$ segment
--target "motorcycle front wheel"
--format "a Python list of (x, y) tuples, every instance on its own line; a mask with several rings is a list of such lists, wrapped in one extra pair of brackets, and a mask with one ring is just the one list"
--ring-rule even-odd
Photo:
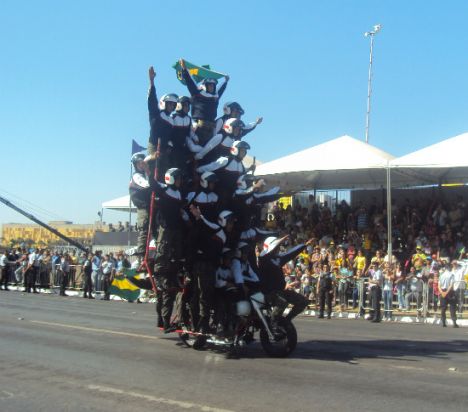
[(297, 332), (295, 326), (290, 322), (284, 320), (277, 325), (272, 332), (274, 338), (273, 342), (270, 338), (268, 333), (264, 327), (260, 331), (260, 340), (264, 351), (271, 357), (281, 358), (282, 357), (287, 357), (295, 348), (297, 344)]

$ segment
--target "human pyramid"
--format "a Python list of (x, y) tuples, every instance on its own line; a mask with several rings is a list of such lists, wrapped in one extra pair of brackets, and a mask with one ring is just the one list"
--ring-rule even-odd
[[(187, 69), (185, 60), (181, 59), (179, 63), (190, 97), (165, 94), (158, 100), (155, 85), (156, 72), (153, 67), (149, 67), (149, 83), (148, 105), (150, 128), (147, 156), (139, 152), (132, 157), (135, 172), (130, 183), (130, 196), (137, 209), (137, 222), (139, 230), (137, 254), (148, 255), (147, 240), (155, 239), (154, 271), (158, 292), (157, 306), (158, 324), (167, 333), (175, 330), (177, 325), (171, 322), (174, 303), (178, 296), (176, 308), (178, 321), (203, 334), (211, 333), (215, 327), (218, 333), (227, 333), (235, 318), (245, 316), (248, 311), (246, 298), (261, 290), (275, 307), (275, 316), (279, 319), (288, 303), (294, 305), (288, 316), (290, 320), (306, 307), (307, 301), (293, 290), (286, 290), (282, 266), (301, 252), (307, 244), (298, 245), (286, 253), (279, 254), (279, 246), (286, 238), (277, 239), (274, 233), (259, 229), (260, 209), (267, 203), (277, 200), (281, 195), (278, 187), (265, 191), (265, 180), (254, 177), (255, 163), (247, 169), (242, 162), (251, 146), (242, 139), (262, 122), (262, 117), (247, 126), (241, 119), (245, 111), (238, 102), (229, 102), (224, 104), (222, 117), (216, 118), (219, 101), (230, 79), (226, 74), (221, 86), (216, 79), (207, 77), (197, 84)], [(185, 273), (184, 291), (182, 295), (180, 273)], [(260, 241), (263, 245), (260, 255), (256, 255), (256, 246)]]

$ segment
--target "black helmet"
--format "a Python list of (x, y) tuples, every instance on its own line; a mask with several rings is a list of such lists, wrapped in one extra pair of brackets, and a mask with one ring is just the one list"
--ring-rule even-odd
[(191, 104), (191, 100), (190, 97), (184, 96), (180, 96), (177, 101), (176, 110), (177, 111), (181, 111), (184, 103), (188, 103), (189, 105)]
[(245, 149), (246, 151), (250, 149), (250, 145), (246, 142), (242, 141), (235, 141), (232, 145), (231, 149), (231, 153), (233, 156), (237, 156), (239, 153), (239, 149)]
[(235, 110), (239, 111), (241, 116), (242, 115), (244, 114), (244, 111), (240, 104), (236, 102), (226, 102), (223, 108), (223, 113), (226, 115), (231, 115), (232, 111)]
[(237, 180), (237, 187), (240, 189), (245, 190), (252, 186), (255, 179), (255, 176), (247, 173), (240, 176)]
[(218, 82), (216, 79), (210, 78), (206, 78), (202, 80), (200, 88), (201, 90), (206, 92), (207, 90), (206, 86), (209, 84), (212, 84), (216, 90), (216, 86)]
[(142, 153), (141, 152), (133, 154), (132, 158), (130, 159), (133, 164), (135, 168), (137, 164), (139, 161), (144, 161), (145, 157), (146, 156)]
[(245, 123), (241, 120), (234, 118), (230, 118), (225, 122), (223, 126), (223, 130), (228, 134), (233, 134), (233, 129), (236, 127), (242, 129), (245, 127)]
[(206, 78), (202, 80), (202, 83), (203, 85), (211, 83), (212, 84), (217, 85), (218, 83), (217, 79), (211, 78)]

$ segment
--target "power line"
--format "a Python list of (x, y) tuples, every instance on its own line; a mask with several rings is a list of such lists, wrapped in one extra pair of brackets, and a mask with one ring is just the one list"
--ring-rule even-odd
[(30, 212), (35, 212), (33, 213), (38, 214), (42, 217), (47, 219), (66, 220), (66, 219), (59, 215), (53, 212), (43, 208), (8, 191), (4, 189), (0, 188), (0, 192), (4, 193), (11, 197), (15, 198), (15, 202), (20, 203), (22, 208)]

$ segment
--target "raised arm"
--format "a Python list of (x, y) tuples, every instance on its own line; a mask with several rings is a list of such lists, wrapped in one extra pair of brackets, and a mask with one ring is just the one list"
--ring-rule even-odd
[(185, 80), (187, 87), (189, 91), (192, 96), (198, 94), (199, 92), (198, 88), (191, 76), (186, 67), (184, 59), (180, 59), (179, 62), (182, 69), (182, 75), (184, 80)]
[(189, 207), (189, 209), (191, 213), (194, 217), (197, 222), (202, 225), (203, 228), (214, 234), (218, 232), (221, 228), (220, 226), (206, 219), (201, 213), (200, 209), (194, 205), (192, 203)]
[(243, 128), (241, 136), (243, 137), (254, 130), (258, 124), (261, 124), (263, 120), (263, 117), (258, 117), (255, 122), (248, 123), (244, 128)]
[(148, 110), (150, 118), (150, 121), (160, 116), (159, 111), (157, 96), (155, 87), (154, 82), (155, 76), (156, 78), (156, 73), (152, 65), (148, 70), (150, 86), (148, 94)]
[(228, 82), (230, 78), (227, 74), (224, 78), (225, 80), (221, 86), (220, 87), (218, 91), (218, 97), (221, 98), (226, 88)]

